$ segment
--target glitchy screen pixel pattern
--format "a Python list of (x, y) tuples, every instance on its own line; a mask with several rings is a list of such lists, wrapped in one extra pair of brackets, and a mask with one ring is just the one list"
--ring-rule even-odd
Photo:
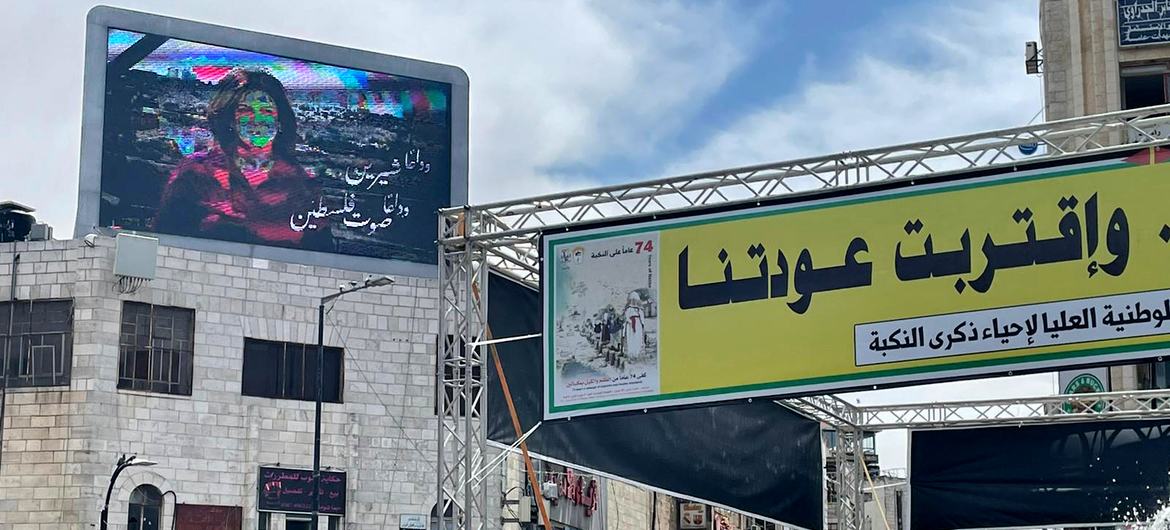
[[(450, 204), (450, 85), (441, 83), (114, 29), (109, 31), (103, 151), (101, 223), (105, 226), (264, 245), (434, 263), (435, 211)], [(282, 122), (278, 132), (287, 139), (264, 151), (239, 140), (235, 134), (212, 123), (218, 100), (226, 113), (245, 96), (231, 97), (240, 79), (261, 79), (274, 79), (263, 91), (284, 93), (261, 101), (287, 100), (287, 112), (296, 118)], [(247, 124), (249, 118), (238, 113), (225, 118)], [(281, 104), (266, 112), (279, 116)]]

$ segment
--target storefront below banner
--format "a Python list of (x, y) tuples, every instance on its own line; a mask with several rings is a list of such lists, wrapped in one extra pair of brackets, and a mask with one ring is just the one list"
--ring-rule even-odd
[(502, 522), (504, 530), (545, 530), (538, 503), (543, 501), (553, 530), (625, 530), (629, 528), (647, 528), (655, 530), (787, 530), (791, 528), (729, 510), (672, 496), (558, 464), (534, 459), (533, 466), (539, 487), (534, 491), (520, 458), (512, 457), (507, 466)]
[[(557, 464), (535, 461), (538, 479), (541, 485), (539, 495), (544, 498), (554, 530), (605, 530), (605, 479), (592, 475), (583, 473)], [(531, 521), (520, 521), (520, 527), (524, 530), (543, 529), (536, 504), (536, 497), (530, 484), (525, 482), (523, 499), (531, 503), (528, 513), (535, 515)]]

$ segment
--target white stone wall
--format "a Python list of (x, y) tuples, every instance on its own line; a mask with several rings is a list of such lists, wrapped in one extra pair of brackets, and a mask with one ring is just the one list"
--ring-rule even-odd
[(1041, 44), (1044, 59), (1045, 107), (1048, 121), (1120, 110), (1121, 105), (1119, 69), (1119, 60), (1130, 60), (1119, 57), (1114, 0), (1040, 0)]
[[(243, 396), (240, 391), (243, 337), (315, 344), (317, 299), (344, 281), (361, 280), (366, 274), (160, 246), (157, 278), (131, 296), (113, 290), (114, 240), (101, 237), (93, 249), (78, 240), (0, 244), (0, 297), (8, 300), (12, 258), (20, 253), (16, 298), (73, 297), (75, 306), (72, 375), (70, 387), (12, 389), (7, 393), (0, 472), (0, 527), (16, 530), (88, 529), (95, 527), (108, 479), (119, 454), (132, 452), (159, 465), (129, 469), (118, 481), (111, 504), (111, 528), (124, 528), (129, 494), (136, 485), (150, 482), (165, 492), (166, 518), (175, 502), (243, 506), (244, 528), (256, 528), (257, 466), (311, 467), (314, 403)], [(434, 378), (438, 318), (436, 281), (397, 276), (398, 283), (345, 296), (337, 302), (327, 319), (325, 344), (345, 348), (343, 404), (324, 404), (322, 465), (348, 472), (346, 529), (373, 529), (395, 524), (399, 513), (429, 513), (433, 499), (435, 441)], [(196, 309), (192, 396), (116, 390), (121, 303), (128, 300)], [(274, 518), (278, 530), (284, 519)]]
[(1123, 66), (1170, 62), (1170, 44), (1120, 48), (1118, 42), (1115, 0), (1040, 0), (1041, 45), (1044, 61), (1045, 106), (1047, 119), (1054, 120), (1121, 110), (1123, 103), (1120, 74)]
[(652, 493), (637, 487), (616, 481), (606, 481), (608, 503), (605, 507), (606, 513), (607, 530), (626, 529), (637, 529), (650, 528), (651, 504)]

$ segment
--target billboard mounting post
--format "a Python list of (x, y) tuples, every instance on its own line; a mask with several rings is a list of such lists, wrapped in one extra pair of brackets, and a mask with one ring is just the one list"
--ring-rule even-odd
[[(479, 464), (486, 459), (486, 433), (481, 420), (485, 409), (482, 374), (484, 364), (480, 344), (486, 337), (486, 255), (469, 242), (453, 248), (439, 245), (440, 264), (439, 277), (439, 347), (437, 351), (436, 394), (439, 415), (437, 446), (438, 456), (437, 497), (435, 515), (441, 529), (456, 528), (463, 530), (484, 528), (490, 519), (487, 515), (489, 489), (484, 482), (469, 480)], [(440, 217), (440, 230), (462, 230), (465, 217), (452, 220)], [(480, 290), (481, 299), (474, 294), (476, 289)]]

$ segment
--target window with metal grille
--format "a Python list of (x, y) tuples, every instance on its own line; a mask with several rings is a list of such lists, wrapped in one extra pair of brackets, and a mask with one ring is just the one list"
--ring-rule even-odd
[[(462, 396), (456, 394), (462, 394), (461, 386), (468, 368), (463, 363), (449, 362), (442, 362), (443, 380), (437, 382), (442, 386), (446, 402), (454, 411), (457, 407), (459, 417), (466, 416), (467, 402)], [(473, 397), (473, 401), (478, 401), (482, 391), (482, 367), (478, 365), (471, 367), (471, 387), (470, 392)], [(448, 347), (452, 347), (456, 340), (455, 335), (448, 335), (446, 339)], [(434, 412), (438, 416), (443, 403), (435, 403)], [(478, 417), (479, 412), (478, 407), (473, 410), (473, 417)], [(441, 343), (437, 357), (444, 355)], [(463, 342), (459, 341), (459, 352), (463, 349)]]
[(156, 530), (160, 528), (162, 505), (162, 494), (158, 488), (149, 484), (144, 484), (139, 486), (132, 491), (129, 505), (127, 530)]
[[(242, 394), (248, 396), (316, 401), (316, 374), (318, 346), (305, 344), (244, 338)], [(343, 348), (325, 347), (323, 401), (335, 403), (342, 403), (343, 369)]]
[(0, 352), (5, 387), (28, 387), (69, 385), (72, 347), (73, 300), (60, 300), (32, 300), (0, 302)]
[(191, 396), (192, 388), (194, 328), (195, 313), (193, 309), (155, 305), (135, 302), (123, 302), (120, 344), (119, 377), (117, 388)]

